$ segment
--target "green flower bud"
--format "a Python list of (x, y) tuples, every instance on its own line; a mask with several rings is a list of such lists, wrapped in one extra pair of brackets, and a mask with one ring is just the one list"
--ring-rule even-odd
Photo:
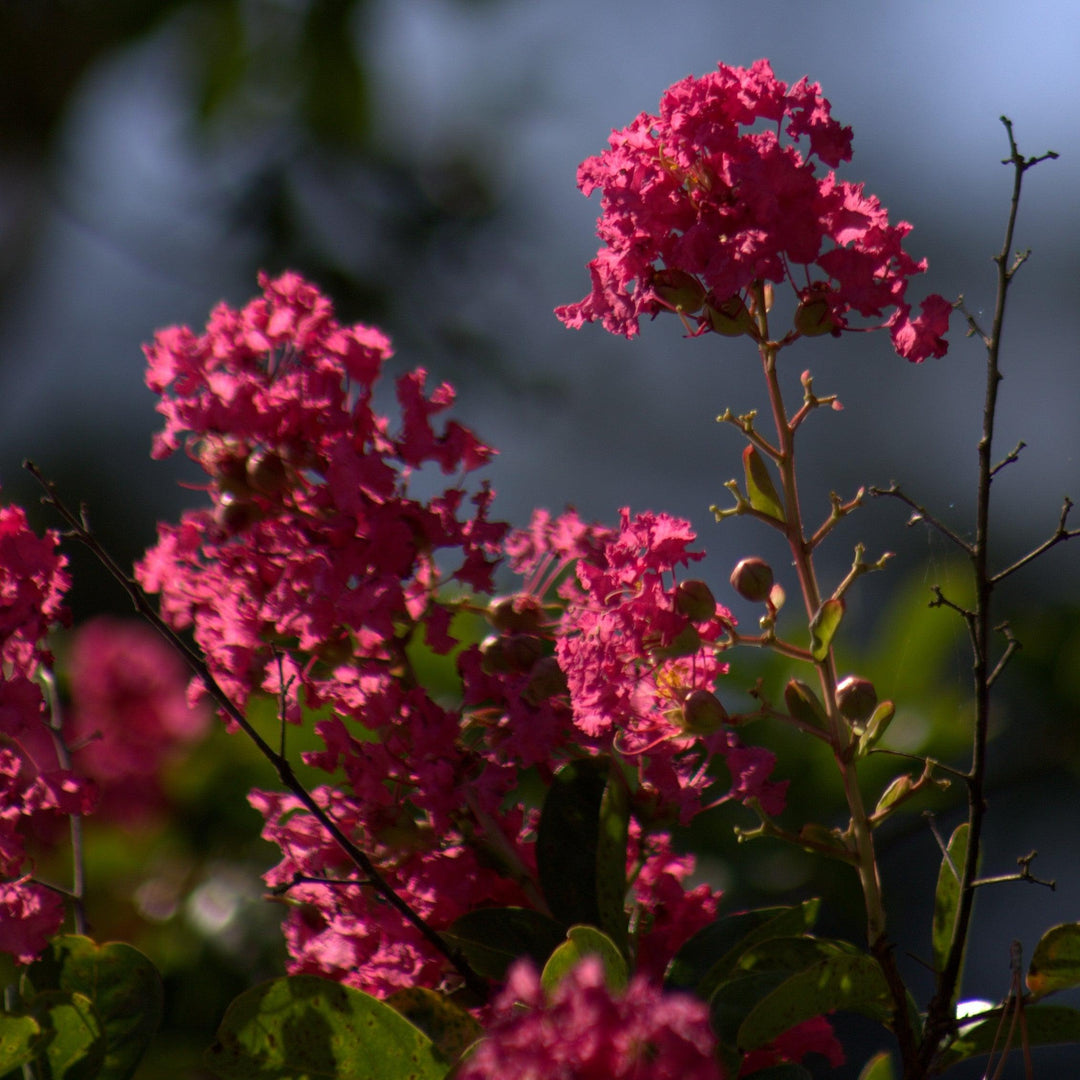
[(753, 320), (751, 314), (740, 296), (734, 295), (719, 303), (710, 298), (705, 305), (705, 311), (710, 329), (725, 336), (737, 337), (749, 333), (753, 327)]
[(514, 633), (537, 633), (543, 624), (543, 611), (538, 599), (525, 593), (494, 598), (490, 601), (487, 612), (488, 620), (497, 630)]
[(675, 312), (694, 313), (700, 310), (705, 300), (705, 290), (696, 277), (684, 271), (672, 268), (661, 268), (654, 273), (651, 283), (652, 289), (667, 308)]
[(268, 497), (280, 494), (288, 486), (288, 471), (284, 460), (278, 452), (265, 449), (257, 449), (246, 459), (246, 478), (252, 489), (260, 494)]
[(550, 698), (568, 692), (568, 686), (566, 677), (554, 656), (543, 656), (535, 662), (529, 674), (529, 680), (523, 692), (524, 700), (533, 705), (537, 705)]
[(697, 623), (712, 619), (716, 612), (716, 601), (707, 584), (699, 579), (690, 579), (680, 583), (675, 590), (675, 610)]
[(850, 675), (838, 684), (836, 692), (837, 705), (841, 714), (852, 723), (861, 723), (868, 719), (873, 713), (877, 705), (876, 689), (869, 680)]
[(730, 579), (731, 585), (740, 596), (753, 602), (764, 602), (769, 598), (773, 585), (773, 572), (771, 566), (760, 558), (752, 557), (740, 561), (733, 570)]
[(699, 735), (710, 734), (718, 730), (728, 719), (728, 713), (714, 693), (701, 689), (697, 689), (688, 694), (681, 708), (675, 715), (675, 721), (681, 729), (689, 734)]
[(697, 652), (701, 647), (701, 638), (699, 633), (689, 621), (672, 639), (665, 644), (661, 644), (658, 635), (655, 643), (650, 644), (651, 654), (653, 658), (659, 661), (674, 659), (691, 655)]

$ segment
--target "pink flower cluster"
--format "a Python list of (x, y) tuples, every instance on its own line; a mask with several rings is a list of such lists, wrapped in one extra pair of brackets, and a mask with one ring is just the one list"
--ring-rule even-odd
[[(555, 309), (559, 318), (573, 328), (598, 319), (612, 334), (636, 335), (640, 317), (671, 309), (696, 320), (699, 332), (741, 333), (753, 330), (745, 302), (752, 284), (790, 284), (801, 303), (794, 325), (799, 333), (841, 332), (852, 314), (885, 322), (897, 353), (914, 362), (943, 355), (951, 305), (940, 296), (929, 296), (914, 319), (905, 296), (908, 280), (926, 269), (902, 248), (910, 224), (889, 225), (886, 209), (860, 185), (838, 179), (832, 169), (851, 158), (851, 130), (834, 121), (819, 86), (804, 79), (790, 86), (776, 79), (766, 59), (746, 69), (725, 66), (700, 78), (687, 77), (664, 92), (657, 116), (641, 113), (626, 129), (611, 132), (608, 150), (581, 163), (577, 184), (586, 196), (599, 188), (603, 200), (597, 233), (604, 245), (589, 265), (593, 289), (583, 301)], [(814, 157), (831, 169), (817, 176)]]
[(53, 531), (39, 538), (29, 527), (23, 510), (16, 506), (0, 507), (0, 662), (3, 666), (0, 691), (0, 949), (27, 963), (36, 957), (63, 922), (66, 907), (60, 894), (35, 881), (27, 841), (46, 821), (57, 816), (86, 814), (94, 807), (95, 786), (59, 766), (47, 725), (49, 720), (40, 684), (34, 680), (41, 667), (53, 661), (43, 642), (50, 627), (69, 618), (61, 600), (69, 584), (65, 558), (57, 551), (58, 537)]
[(708, 1005), (686, 994), (666, 994), (644, 979), (636, 976), (623, 994), (613, 993), (606, 984), (600, 959), (588, 956), (567, 974), (550, 995), (544, 994), (537, 971), (527, 962), (517, 963), (495, 1008), (495, 1018), (486, 1035), (456, 1073), (458, 1080), (659, 1080), (721, 1080), (722, 1073), (715, 1055), (716, 1040), (709, 1026)]
[(81, 625), (72, 640), (68, 662), (71, 702), (65, 733), (80, 772), (98, 782), (101, 794), (96, 818), (116, 821), (128, 826), (154, 818), (168, 807), (161, 785), (162, 770), (185, 744), (189, 744), (203, 736), (211, 718), (206, 708), (190, 707), (184, 691), (190, 673), (180, 656), (146, 623), (102, 616)]
[[(436, 431), (431, 418), (454, 398), (446, 385), (425, 397), (423, 371), (398, 378), (399, 426), (373, 410), (375, 384), (390, 346), (374, 329), (338, 325), (325, 298), (294, 274), (263, 282), (263, 295), (239, 311), (219, 306), (202, 336), (180, 328), (160, 333), (146, 355), (167, 427), (154, 444), (159, 456), (182, 446), (207, 472), (210, 507), (186, 513), (178, 526), (160, 526), (158, 542), (137, 569), (144, 588), (160, 593), (163, 613), (176, 629), (191, 628), (216, 678), (241, 706), (258, 690), (280, 697), (289, 721), (312, 715), (323, 746), (304, 760), (334, 777), (313, 794), (348, 834), (357, 838), (393, 887), (437, 931), (481, 905), (533, 905), (538, 896), (535, 845), (538, 807), (518, 789), (526, 769), (547, 783), (562, 764), (585, 755), (616, 754), (637, 777), (632, 794), (639, 843), (629, 858), (640, 916), (637, 948), (658, 973), (685, 939), (715, 914), (717, 897), (708, 888), (684, 889), (692, 862), (672, 856), (663, 830), (676, 819), (688, 820), (717, 794), (709, 763), (722, 758), (733, 776), (732, 795), (780, 808), (784, 788), (768, 780), (772, 755), (744, 747), (722, 726), (723, 708), (713, 693), (731, 615), (711, 598), (676, 581), (676, 570), (701, 557), (687, 523), (661, 515), (624, 513), (618, 530), (586, 525), (574, 514), (537, 516), (529, 529), (514, 534), (486, 517), (492, 494), (483, 484), (469, 497), (460, 483), (422, 501), (409, 495), (411, 474), (427, 465), (464, 476), (493, 453), (453, 421)], [(365, 886), (312, 816), (293, 796), (253, 791), (251, 801), (266, 819), (264, 834), (283, 854), (266, 880), (289, 897), (286, 931), (294, 971), (321, 972), (383, 996), (404, 985), (439, 985), (446, 961)], [(418, 648), (456, 655), (460, 698), (428, 689), (415, 666)], [(518, 592), (489, 602), (493, 567), (505, 550), (524, 585)], [(453, 620), (481, 609), (495, 632), (481, 645), (461, 645)]]

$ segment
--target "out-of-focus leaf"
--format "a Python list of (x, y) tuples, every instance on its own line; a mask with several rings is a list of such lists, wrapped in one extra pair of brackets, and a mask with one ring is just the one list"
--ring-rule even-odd
[(831, 598), (824, 601), (810, 623), (811, 643), (811, 654), (816, 661), (823, 661), (828, 654), (833, 639), (844, 614), (845, 606), (842, 598)]
[(549, 994), (566, 975), (574, 967), (586, 956), (594, 955), (599, 957), (604, 967), (606, 984), (614, 990), (623, 990), (629, 981), (629, 973), (626, 961), (616, 943), (600, 930), (590, 926), (576, 926), (570, 928), (566, 941), (553, 952), (541, 974), (541, 984)]
[[(1080, 1042), (1080, 1011), (1062, 1006), (1034, 1005), (1023, 1008), (1029, 1046), (1075, 1043)], [(1000, 1015), (996, 1012), (985, 1020), (961, 1027), (958, 1037), (941, 1056), (941, 1065), (943, 1069), (969, 1058), (988, 1054), (995, 1048), (995, 1041), (1000, 1038)]]
[(1080, 985), (1080, 923), (1069, 923), (1056, 926), (1046, 932), (1037, 944), (1033, 953), (1026, 979), (1029, 990), (1038, 998), (1054, 992)]
[(387, 997), (386, 1002), (430, 1038), (440, 1053), (450, 1062), (456, 1061), (466, 1049), (482, 1035), (482, 1028), (472, 1015), (444, 995), (424, 987), (417, 986), (404, 988)]
[(5, 1075), (29, 1062), (35, 1057), (42, 1031), (40, 1023), (31, 1015), (2, 1014), (0, 1018), (0, 1075)]
[(300, 975), (272, 980), (252, 988), (233, 1000), (221, 1022), (215, 1042), (205, 1054), (207, 1068), (227, 1080), (408, 1080), (443, 1080), (448, 1066), (430, 1039), (389, 1005), (359, 991), (314, 976)]
[(370, 133), (370, 103), (366, 74), (358, 59), (350, 23), (357, 4), (354, 0), (320, 0), (309, 6), (302, 34), (301, 51), (303, 90), (303, 112), (312, 132), (325, 141), (340, 145), (361, 145)]
[(479, 974), (498, 980), (503, 979), (510, 964), (518, 958), (529, 957), (539, 966), (543, 965), (551, 954), (565, 939), (565, 928), (558, 922), (538, 912), (524, 908), (491, 908), (477, 908), (459, 918), (443, 936), (463, 953), (470, 964)]
[(948, 842), (939, 871), (935, 895), (932, 929), (932, 954), (935, 971), (941, 971), (945, 965), (954, 930), (960, 895), (960, 879), (967, 853), (969, 829), (968, 823), (962, 823), (954, 831)]
[(896, 1076), (891, 1055), (884, 1050), (869, 1060), (859, 1074), (858, 1080), (896, 1080)]

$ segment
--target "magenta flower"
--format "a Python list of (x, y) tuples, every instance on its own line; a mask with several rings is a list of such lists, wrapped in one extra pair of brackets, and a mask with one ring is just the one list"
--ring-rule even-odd
[(75, 748), (79, 769), (99, 783), (102, 799), (97, 815), (129, 823), (147, 818), (165, 806), (160, 780), (162, 768), (185, 746), (205, 734), (210, 717), (206, 708), (189, 705), (185, 692), (190, 673), (178, 653), (145, 623), (100, 616), (81, 626), (73, 638), (69, 662), (71, 705), (69, 743)]
[[(634, 337), (641, 317), (675, 309), (700, 332), (742, 333), (752, 330), (744, 305), (752, 285), (765, 282), (791, 286), (799, 300), (796, 333), (841, 332), (854, 314), (889, 327), (897, 353), (914, 362), (945, 354), (949, 303), (931, 296), (914, 319), (905, 297), (908, 281), (927, 267), (904, 252), (902, 241), (912, 227), (904, 221), (890, 226), (886, 210), (859, 185), (839, 180), (831, 170), (851, 157), (851, 130), (834, 121), (819, 86), (804, 79), (790, 86), (776, 79), (766, 59), (747, 69), (718, 65), (718, 70), (700, 78), (689, 77), (669, 88), (660, 100), (659, 115), (640, 114), (626, 129), (611, 132), (608, 150), (581, 163), (577, 184), (586, 196), (599, 188), (603, 207), (596, 232), (604, 245), (589, 266), (593, 289), (581, 302), (557, 308), (556, 315), (571, 328), (600, 319), (608, 331)], [(831, 169), (818, 175), (814, 158)]]
[(528, 962), (519, 962), (511, 970), (506, 988), (494, 1007), (494, 1019), (485, 1036), (455, 1074), (459, 1080), (721, 1080), (722, 1072), (715, 1056), (716, 1041), (708, 1022), (708, 1005), (686, 994), (666, 994), (639, 976), (633, 979), (624, 994), (613, 993), (605, 983), (602, 964), (597, 957), (587, 957), (568, 973), (549, 997), (543, 992), (537, 972)]

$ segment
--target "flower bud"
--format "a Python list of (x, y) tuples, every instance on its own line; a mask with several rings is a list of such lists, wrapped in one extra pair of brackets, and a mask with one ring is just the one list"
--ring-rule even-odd
[(681, 708), (676, 715), (675, 721), (681, 729), (689, 734), (699, 735), (710, 734), (718, 730), (728, 718), (728, 713), (715, 694), (703, 689), (697, 689), (688, 694)]
[(489, 673), (527, 673), (544, 654), (546, 645), (543, 639), (534, 635), (519, 634), (508, 636), (490, 635), (480, 645), (484, 669)]
[(495, 598), (490, 601), (487, 612), (488, 621), (498, 630), (513, 633), (535, 633), (540, 630), (543, 620), (542, 606), (537, 598), (525, 593)]
[(838, 684), (836, 692), (837, 706), (842, 716), (852, 723), (860, 723), (866, 720), (873, 714), (878, 700), (875, 688), (869, 680), (850, 675)]
[(702, 622), (713, 618), (716, 612), (716, 601), (707, 584), (699, 579), (690, 579), (680, 583), (676, 588), (674, 601), (676, 611), (695, 622)]
[(543, 656), (534, 663), (529, 675), (529, 679), (522, 696), (529, 704), (538, 705), (543, 701), (568, 691), (568, 686), (566, 677), (554, 656)]
[(652, 288), (662, 305), (675, 312), (694, 313), (700, 310), (705, 300), (705, 290), (696, 277), (684, 271), (672, 268), (661, 268), (654, 273), (651, 283)]
[(260, 519), (262, 515), (258, 507), (251, 501), (239, 498), (229, 492), (223, 492), (214, 509), (214, 520), (227, 536), (234, 536), (246, 530)]
[(705, 312), (711, 330), (725, 336), (737, 337), (749, 333), (753, 326), (752, 316), (740, 296), (734, 295), (721, 302), (710, 299), (705, 303)]
[(246, 467), (247, 480), (253, 490), (264, 496), (274, 496), (279, 494), (288, 486), (288, 474), (285, 462), (281, 455), (275, 451), (264, 449), (257, 449), (247, 458)]
[(773, 585), (773, 572), (771, 566), (760, 558), (752, 557), (740, 561), (733, 570), (730, 579), (731, 585), (740, 596), (753, 602), (764, 602), (769, 598)]
[(199, 459), (204, 468), (214, 481), (221, 492), (241, 497), (251, 494), (246, 471), (247, 449), (245, 445), (233, 438), (221, 438), (205, 442), (199, 452)]
[(838, 330), (829, 302), (821, 295), (812, 293), (798, 305), (793, 318), (794, 327), (801, 335), (809, 337), (820, 336)]
[(656, 642), (649, 642), (652, 657), (659, 661), (669, 660), (692, 655), (701, 648), (701, 638), (699, 633), (689, 621), (676, 635), (664, 643), (660, 642), (658, 634)]

